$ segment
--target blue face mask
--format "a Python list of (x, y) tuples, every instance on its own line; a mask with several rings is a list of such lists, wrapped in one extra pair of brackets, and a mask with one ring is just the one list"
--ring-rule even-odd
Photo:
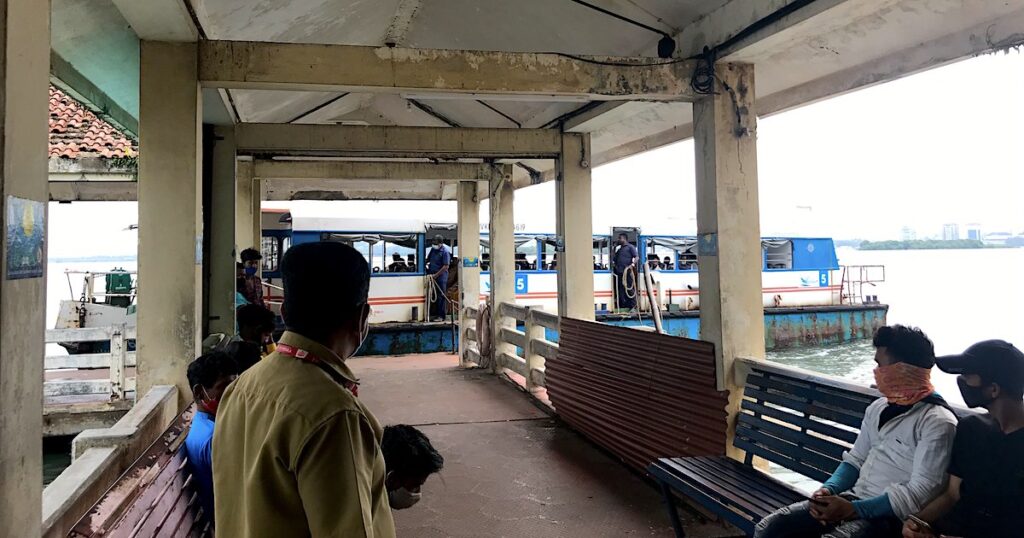
[(246, 276), (253, 276), (257, 273), (257, 268), (253, 267), (244, 267), (244, 272)]

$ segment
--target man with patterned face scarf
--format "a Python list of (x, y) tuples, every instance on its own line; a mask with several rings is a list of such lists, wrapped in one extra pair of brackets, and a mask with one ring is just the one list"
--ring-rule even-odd
[(754, 536), (760, 538), (819, 536), (841, 538), (880, 537), (899, 536), (905, 519), (919, 511), (943, 490), (956, 427), (956, 418), (944, 400), (935, 392), (930, 380), (931, 370), (935, 363), (933, 343), (918, 329), (896, 325), (879, 328), (872, 342), (876, 349), (874, 374), (878, 389), (884, 396), (868, 406), (856, 441), (830, 479), (811, 495), (811, 499), (785, 507), (769, 515), (757, 525)]

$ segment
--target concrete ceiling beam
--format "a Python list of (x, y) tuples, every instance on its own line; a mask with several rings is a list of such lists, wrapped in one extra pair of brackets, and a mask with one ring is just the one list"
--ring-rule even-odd
[(239, 154), (343, 155), (357, 157), (390, 157), (394, 158), (415, 157), (453, 158), (553, 158), (559, 154), (561, 132), (553, 129), (505, 129), (483, 128), (376, 126), (273, 124), (243, 123), (236, 126), (236, 140)]
[(113, 99), (62, 57), (51, 49), (50, 58), (50, 80), (52, 84), (73, 98), (86, 106), (98, 117), (112, 124), (132, 137), (138, 139), (138, 119), (124, 109)]
[(189, 0), (111, 0), (141, 40), (160, 41), (193, 42), (198, 40), (199, 32), (194, 23), (186, 5)]
[(474, 99), (481, 93), (543, 101), (546, 95), (549, 99), (690, 101), (696, 97), (689, 82), (695, 63), (688, 60), (667, 61), (649, 58), (587, 57), (545, 53), (525, 53), (373, 47), (342, 45), (299, 44), (234, 41), (201, 41), (199, 48), (199, 77), (202, 84), (210, 87), (331, 91), (410, 92), (440, 94), (448, 97)]
[(295, 180), (409, 180), (418, 181), (439, 180), (456, 181), (470, 180), (487, 181), (492, 175), (492, 165), (480, 163), (442, 162), (441, 163), (421, 162), (349, 161), (266, 160), (258, 158), (254, 165), (254, 177), (261, 179), (276, 180), (284, 179)]
[(49, 200), (57, 202), (105, 201), (137, 201), (137, 182), (133, 181), (49, 181)]
[(439, 181), (339, 181), (331, 179), (316, 179), (312, 180), (270, 180), (265, 182), (264, 199), (274, 201), (313, 200), (441, 200), (443, 195), (443, 182)]

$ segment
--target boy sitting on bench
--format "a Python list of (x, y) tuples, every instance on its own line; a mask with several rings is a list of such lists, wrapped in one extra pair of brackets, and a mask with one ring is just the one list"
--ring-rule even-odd
[(870, 538), (901, 535), (902, 520), (918, 511), (942, 491), (956, 428), (956, 418), (943, 399), (935, 393), (929, 378), (935, 360), (933, 344), (919, 329), (895, 325), (881, 328), (874, 335), (875, 360), (878, 366), (874, 371), (877, 387), (884, 396), (867, 407), (859, 434), (852, 449), (844, 454), (843, 460), (830, 479), (807, 500), (780, 509), (765, 518), (756, 526), (755, 538), (801, 537)]

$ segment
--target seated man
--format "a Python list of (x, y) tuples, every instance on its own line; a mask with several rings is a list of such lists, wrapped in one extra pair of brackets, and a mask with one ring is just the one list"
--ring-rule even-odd
[(946, 491), (915, 516), (921, 521), (907, 520), (902, 535), (907, 538), (930, 538), (941, 535), (969, 538), (1000, 538), (1024, 535), (1024, 354), (1011, 344), (996, 339), (972, 344), (963, 354), (936, 359), (938, 367), (948, 373), (959, 374), (957, 381), (965, 403), (972, 408), (984, 407), (989, 413), (970, 416), (961, 420), (958, 425), (948, 472), (949, 483)]
[(674, 270), (675, 268), (674, 264), (669, 256), (665, 256), (662, 263), (662, 268), (666, 270)]
[(214, 420), (221, 396), (226, 388), (237, 376), (237, 366), (230, 356), (223, 352), (215, 351), (201, 356), (190, 363), (187, 370), (187, 378), (195, 399), (196, 410), (185, 441), (185, 451), (197, 486), (197, 490), (204, 513), (212, 520), (214, 512), (212, 465), (212, 441), (214, 430)]
[(755, 537), (817, 536), (859, 538), (898, 536), (904, 519), (918, 511), (942, 490), (957, 421), (947, 404), (935, 393), (929, 378), (934, 362), (934, 349), (931, 341), (918, 329), (895, 325), (879, 328), (874, 337), (876, 369), (874, 373), (878, 389), (884, 396), (868, 406), (858, 435), (852, 449), (844, 454), (842, 463), (811, 499), (782, 508), (764, 518), (755, 529)]
[(420, 489), (430, 475), (439, 472), (443, 467), (444, 459), (434, 448), (427, 437), (420, 431), (412, 426), (402, 425), (385, 426), (381, 444), (381, 451), (384, 458), (387, 471), (385, 483), (389, 498), (389, 503), (392, 509), (406, 509), (417, 503), (421, 497)]
[(237, 367), (237, 374), (240, 375), (253, 366), (260, 362), (264, 354), (261, 346), (251, 342), (243, 341), (239, 340), (230, 342), (225, 346), (224, 350), (233, 360)]
[(658, 257), (656, 253), (650, 253), (647, 257), (647, 262), (649, 270), (657, 270), (661, 268), (661, 265)]
[(264, 356), (274, 351), (275, 346), (273, 339), (273, 333), (276, 327), (276, 316), (272, 311), (262, 306), (251, 304), (238, 307), (236, 311), (236, 317), (238, 328), (238, 334), (231, 340), (249, 342), (259, 346)]
[(407, 272), (407, 266), (400, 253), (393, 253), (392, 262), (387, 268), (387, 272)]

